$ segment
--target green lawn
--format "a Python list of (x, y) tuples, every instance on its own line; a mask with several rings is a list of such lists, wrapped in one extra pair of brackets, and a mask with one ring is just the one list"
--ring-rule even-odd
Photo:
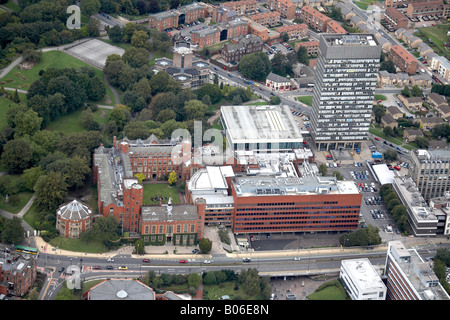
[[(86, 131), (83, 127), (79, 119), (81, 115), (82, 111), (81, 109), (68, 114), (61, 116), (57, 119), (48, 125), (46, 129), (60, 131), (68, 135), (72, 133), (76, 133)], [(108, 120), (108, 116), (111, 111), (110, 109), (105, 109), (99, 108), (94, 114), (94, 119), (102, 125), (107, 124)]]
[(9, 107), (15, 106), (18, 105), (9, 99), (4, 97), (0, 97), (0, 130), (5, 127), (7, 126), (7, 122), (6, 117)]
[(159, 201), (154, 198), (157, 197), (163, 197), (162, 203), (164, 204), (168, 202), (169, 197), (173, 198), (172, 199), (172, 204), (181, 204), (178, 196), (176, 186), (170, 187), (168, 183), (156, 183), (154, 184), (144, 184), (144, 188), (143, 203), (144, 204), (154, 205), (159, 204)]
[(297, 99), (298, 101), (303, 103), (309, 106), (312, 106), (312, 96), (298, 96)]
[[(444, 43), (449, 41), (447, 34), (450, 30), (450, 24), (448, 23), (446, 24), (438, 24), (433, 27), (424, 27), (419, 29), (420, 32), (433, 41), (434, 45), (427, 42), (434, 50), (437, 54), (442, 55), (450, 59), (450, 50), (443, 45)], [(424, 37), (420, 37), (425, 41), (428, 39), (424, 39)]]
[(204, 296), (204, 300), (217, 300), (223, 296), (227, 294), (230, 298), (230, 300), (237, 298), (240, 300), (259, 300), (264, 299), (258, 295), (252, 296), (248, 296), (242, 288), (240, 285), (237, 291), (234, 290), (235, 286), (235, 282), (225, 282), (218, 285), (207, 285), (209, 286), (204, 285), (203, 288)]
[(173, 59), (173, 54), (170, 52), (166, 52), (154, 51), (153, 54), (153, 58), (150, 60), (149, 65), (152, 66), (155, 64), (155, 60), (158, 58), (162, 58), (165, 57), (169, 59)]
[(318, 291), (317, 291), (313, 293), (308, 296), (308, 300), (347, 300), (346, 298), (339, 289), (335, 286), (331, 286)]
[[(53, 68), (60, 69), (73, 67), (74, 68), (79, 68), (85, 66), (91, 67), (91, 66), (61, 51), (49, 51), (43, 53), (41, 59), (40, 63), (29, 70), (20, 70), (16, 65), (4, 78), (0, 80), (0, 85), (7, 87), (28, 90), (31, 84), (40, 77), (39, 74), (40, 70), (45, 70), (49, 68)], [(115, 102), (113, 94), (110, 88), (106, 86), (107, 95), (110, 97), (111, 102), (107, 102), (105, 98), (95, 103), (113, 105), (120, 102)], [(104, 76), (101, 70), (93, 68), (96, 74), (104, 81)]]
[(375, 94), (374, 97), (374, 99), (378, 101), (378, 100), (385, 101), (387, 100), (387, 97), (383, 95), (379, 94)]
[[(5, 204), (5, 195), (1, 194), (0, 195), (0, 208), (11, 213), (15, 214), (19, 212), (27, 203), (29, 201), (33, 194), (32, 192), (21, 192), (15, 195), (9, 195), (9, 202)], [(11, 202), (11, 197), (15, 197), (18, 201)]]

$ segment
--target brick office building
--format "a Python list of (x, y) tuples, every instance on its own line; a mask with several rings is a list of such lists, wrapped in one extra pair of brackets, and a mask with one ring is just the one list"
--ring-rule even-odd
[(235, 234), (256, 233), (287, 232), (345, 231), (357, 229), (362, 197), (353, 182), (341, 181), (325, 177), (311, 177), (299, 178), (291, 177), (283, 178), (277, 177), (247, 176), (234, 178), (232, 182), (232, 195), (234, 200), (235, 212), (233, 216), (233, 230)]

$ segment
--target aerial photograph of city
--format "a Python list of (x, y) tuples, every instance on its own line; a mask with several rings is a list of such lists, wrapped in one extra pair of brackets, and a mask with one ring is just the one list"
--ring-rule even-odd
[(0, 305), (22, 301), (144, 301), (167, 317), (277, 317), (303, 304), (318, 307), (316, 302), (385, 301), (442, 301), (450, 301), (450, 2), (443, 0), (0, 0)]

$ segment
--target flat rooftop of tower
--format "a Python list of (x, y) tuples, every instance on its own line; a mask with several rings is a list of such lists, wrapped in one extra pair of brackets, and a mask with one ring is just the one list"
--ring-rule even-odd
[(376, 41), (374, 36), (370, 34), (322, 34), (322, 36), (326, 42), (328, 46), (377, 46), (378, 44)]

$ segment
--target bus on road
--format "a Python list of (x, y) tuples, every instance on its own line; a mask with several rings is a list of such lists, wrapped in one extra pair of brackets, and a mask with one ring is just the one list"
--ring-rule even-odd
[(30, 254), (34, 254), (35, 256), (38, 252), (38, 250), (36, 248), (23, 246), (18, 245), (17, 247), (16, 245), (16, 251), (19, 252)]

